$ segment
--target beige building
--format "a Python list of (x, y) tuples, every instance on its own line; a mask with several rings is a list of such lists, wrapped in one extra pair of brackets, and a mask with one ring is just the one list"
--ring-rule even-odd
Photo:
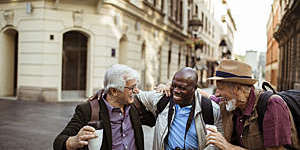
[(198, 35), (198, 38), (202, 39), (204, 43), (202, 48), (197, 56), (198, 62), (197, 61), (199, 71), (200, 83), (203, 87), (209, 86), (214, 84), (213, 81), (208, 81), (207, 78), (213, 76), (219, 61), (223, 58), (230, 59), (233, 49), (234, 40), (234, 36), (236, 31), (236, 27), (235, 22), (231, 14), (231, 11), (228, 5), (227, 0), (200, 0), (199, 3), (196, 3), (197, 8), (199, 8), (199, 18), (201, 18), (203, 25)]
[(279, 26), (281, 17), (281, 4), (280, 0), (274, 0), (271, 7), (271, 13), (270, 11), (269, 17), (266, 28), (267, 30), (267, 47), (266, 64), (266, 68), (265, 72), (266, 76), (266, 80), (272, 84), (273, 88), (277, 89), (279, 69), (279, 54), (280, 50), (279, 49), (279, 45), (273, 35)]
[(105, 70), (114, 64), (120, 63), (128, 65), (138, 70), (141, 75), (141, 87), (145, 89), (152, 89), (157, 83), (169, 81), (174, 73), (181, 67), (191, 65), (194, 50), (187, 47), (186, 42), (191, 36), (188, 22), (198, 9), (195, 4), (199, 1), (175, 0), (86, 0), (82, 1), (74, 0), (30, 0), (26, 1), (20, 0), (1, 0), (0, 5), (0, 86), (0, 97), (14, 96), (22, 100), (65, 101), (82, 99), (93, 94), (97, 90), (103, 87), (103, 79)]

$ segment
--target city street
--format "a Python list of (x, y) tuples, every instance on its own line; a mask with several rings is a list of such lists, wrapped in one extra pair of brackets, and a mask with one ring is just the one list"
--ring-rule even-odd
[[(74, 111), (75, 107), (79, 102), (67, 102), (55, 103), (37, 102), (29, 101), (7, 100), (0, 100), (0, 149), (3, 150), (52, 150), (52, 144), (57, 134), (61, 131), (72, 116)], [(148, 127), (144, 127), (145, 141), (145, 146), (146, 150), (150, 150), (152, 146), (153, 129)]]
[[(56, 136), (65, 126), (72, 116), (75, 108), (80, 102), (61, 102), (55, 103), (32, 101), (24, 101), (14, 100), (0, 99), (0, 150), (40, 150), (45, 149), (49, 150), (53, 149), (52, 144)], [(144, 128), (145, 150), (152, 150), (152, 143), (154, 129), (144, 125), (143, 130)], [(201, 89), (211, 94), (213, 88), (209, 88)]]
[[(199, 92), (208, 97), (215, 92), (217, 96), (235, 100), (237, 104), (232, 104), (234, 110), (247, 108), (253, 94), (247, 95), (240, 93), (247, 93), (253, 85), (255, 90), (265, 89), (263, 82), (268, 82), (272, 91), (300, 90), (300, 19), (299, 15), (300, 5), (300, 0), (251, 0), (245, 1), (233, 0), (109, 0), (99, 1), (95, 0), (83, 1), (58, 0), (46, 2), (37, 0), (0, 0), (0, 145), (0, 150), (52, 150), (54, 140), (71, 119), (77, 105), (84, 102), (86, 97), (93, 95), (100, 87), (110, 91), (112, 105), (123, 107), (123, 98), (136, 92), (136, 88), (147, 90), (152, 89), (160, 83), (167, 84), (172, 80), (172, 88), (177, 89), (179, 94), (173, 93), (184, 103), (177, 103), (181, 106), (188, 104), (193, 93), (190, 89), (196, 84)], [(244, 144), (251, 142), (251, 133), (261, 133), (254, 128), (250, 128), (247, 134), (243, 132), (243, 136), (249, 137), (244, 143), (231, 143), (249, 149), (260, 149), (271, 145), (283, 146), (288, 145), (290, 132), (279, 132), (275, 135), (271, 129), (267, 134), (283, 137), (274, 143), (254, 137), (259, 144)], [(170, 117), (162, 120), (169, 122), (158, 126), (158, 133), (167, 133), (164, 126), (170, 127), (178, 122), (179, 127), (186, 125), (186, 120), (179, 117), (176, 109), (173, 121)], [(144, 136), (136, 134), (138, 138), (144, 138), (145, 150), (152, 150), (154, 131), (154, 127), (143, 126)], [(178, 139), (174, 144), (168, 143), (171, 149), (196, 147), (194, 142)], [(263, 119), (274, 125), (279, 120), (284, 125), (278, 126), (278, 131), (284, 130), (288, 123), (294, 126), (287, 118), (273, 120)], [(239, 121), (230, 120), (223, 115), (222, 119), (228, 121), (225, 125), (237, 126)], [(276, 116), (287, 117), (288, 110), (284, 109)], [(122, 136), (126, 136), (122, 128), (116, 128), (116, 132), (121, 132)], [(240, 100), (248, 100), (242, 105), (238, 105)], [(126, 146), (130, 146), (126, 141), (118, 140)], [(243, 122), (248, 122), (251, 117), (243, 118)], [(197, 138), (204, 134), (197, 131)], [(164, 143), (159, 145), (159, 149), (163, 149)], [(192, 114), (194, 109), (186, 109)], [(175, 130), (175, 136), (181, 130)], [(192, 68), (195, 72), (185, 68)], [(292, 140), (293, 146), (297, 142)], [(152, 108), (161, 108), (157, 105)], [(255, 92), (257, 100), (259, 95)], [(250, 93), (254, 93), (252, 87)]]

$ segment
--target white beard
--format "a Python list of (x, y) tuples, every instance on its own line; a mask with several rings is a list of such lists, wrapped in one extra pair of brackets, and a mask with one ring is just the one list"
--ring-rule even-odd
[(226, 106), (226, 110), (230, 112), (236, 109), (236, 99), (232, 99), (228, 101), (227, 101), (226, 105), (224, 106)]

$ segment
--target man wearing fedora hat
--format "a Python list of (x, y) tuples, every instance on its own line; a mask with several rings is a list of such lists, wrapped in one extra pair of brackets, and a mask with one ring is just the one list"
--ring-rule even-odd
[(299, 145), (295, 128), (291, 114), (285, 102), (279, 96), (275, 95), (271, 96), (267, 103), (267, 109), (264, 115), (262, 127), (262, 130), (259, 129), (257, 107), (256, 107), (261, 91), (255, 89), (253, 85), (258, 81), (252, 78), (252, 69), (248, 64), (233, 60), (223, 60), (216, 71), (216, 75), (208, 80), (217, 80), (217, 88), (222, 100), (220, 103), (220, 107), (222, 116), (224, 132), (224, 136), (217, 131), (211, 129), (211, 133), (207, 137), (207, 144), (213, 144), (222, 150), (243, 149), (259, 150), (260, 149), (283, 149), (288, 145), (293, 147), (299, 150)]

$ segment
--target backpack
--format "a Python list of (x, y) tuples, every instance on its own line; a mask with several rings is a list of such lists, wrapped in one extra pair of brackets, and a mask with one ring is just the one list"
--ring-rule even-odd
[[(259, 97), (258, 103), (257, 106), (258, 117), (259, 129), (262, 133), (263, 129), (263, 120), (265, 112), (266, 112), (268, 99), (273, 95), (275, 94), (280, 96), (286, 103), (293, 117), (293, 118), (298, 135), (300, 135), (300, 90), (293, 90), (295, 89), (278, 92), (276, 92), (268, 82), (263, 82), (262, 87), (262, 88), (264, 91)], [(272, 90), (270, 91), (268, 91), (266, 87), (267, 87)]]
[[(159, 101), (157, 104), (157, 108), (156, 113), (155, 111), (156, 116), (153, 115), (153, 113), (147, 110), (146, 109), (144, 105), (140, 102), (141, 104), (142, 110), (144, 110), (144, 112), (142, 112), (140, 116), (143, 116), (141, 117), (140, 118), (142, 123), (151, 127), (155, 126), (156, 121), (157, 117), (165, 108), (170, 101), (169, 97), (168, 97), (164, 95)], [(214, 125), (213, 109), (211, 100), (205, 97), (202, 97), (201, 102), (201, 108), (204, 122), (206, 123), (204, 124)], [(143, 117), (144, 116), (146, 117)]]
[[(138, 104), (140, 108), (137, 109), (139, 114), (141, 123), (144, 125), (150, 126), (151, 127), (155, 126), (156, 121), (158, 114), (160, 114), (165, 108), (169, 102), (169, 97), (168, 97), (164, 95), (159, 101), (157, 104), (157, 108), (156, 113), (155, 111), (156, 116), (151, 112), (146, 109), (144, 105), (140, 102), (136, 96), (135, 97), (135, 103), (137, 106)], [(203, 97), (202, 96), (201, 105), (202, 113), (205, 124), (209, 124), (212, 125), (214, 124), (213, 109), (211, 100), (207, 98)], [(89, 102), (91, 107), (91, 118), (90, 122), (93, 122), (99, 120), (99, 109), (100, 111), (98, 100), (100, 100), (103, 90), (99, 90), (96, 94), (88, 99)]]

